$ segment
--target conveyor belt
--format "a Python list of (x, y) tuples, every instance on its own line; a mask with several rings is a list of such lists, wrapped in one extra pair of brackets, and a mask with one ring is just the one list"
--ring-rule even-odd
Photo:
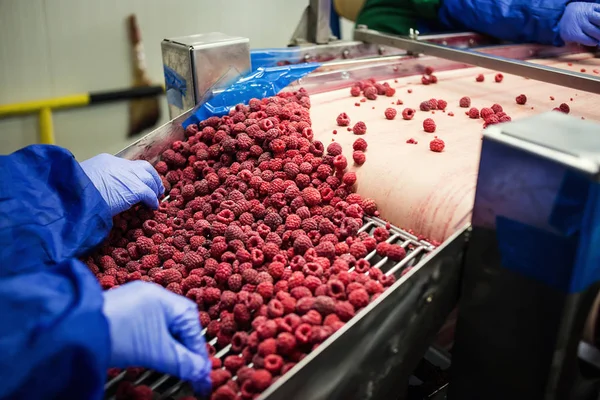
[[(382, 270), (386, 276), (394, 275), (397, 279), (418, 263), (421, 259), (435, 249), (434, 245), (394, 226), (390, 226), (390, 236), (387, 241), (388, 243), (399, 244), (406, 250), (407, 254), (405, 258), (398, 262), (391, 261), (386, 257), (380, 257), (374, 250), (365, 257), (373, 266)], [(187, 384), (169, 375), (149, 371), (145, 371), (134, 381), (134, 385), (147, 385), (159, 394), (159, 400), (169, 399), (176, 395), (191, 394), (191, 389)], [(376, 227), (385, 227), (387, 223), (379, 218), (365, 217), (364, 224), (358, 232), (367, 232), (371, 237)], [(120, 382), (124, 380), (126, 372), (124, 371), (105, 384), (106, 399), (115, 400), (114, 393)], [(215, 357), (222, 359), (232, 354), (230, 344), (222, 349), (218, 350)], [(214, 338), (207, 343), (214, 346), (218, 339)], [(293, 374), (298, 367), (294, 367), (288, 374)], [(320, 345), (326, 347), (329, 340)], [(205, 328), (203, 334), (207, 333)]]

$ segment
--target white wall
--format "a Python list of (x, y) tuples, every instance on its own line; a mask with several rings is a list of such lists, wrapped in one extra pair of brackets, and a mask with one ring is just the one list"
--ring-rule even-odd
[[(128, 87), (132, 83), (129, 45), (126, 27), (126, 16), (136, 13), (141, 30), (146, 52), (149, 75), (157, 83), (163, 83), (160, 43), (163, 38), (213, 31), (249, 37), (252, 47), (278, 47), (286, 45), (308, 1), (303, 0), (37, 0), (0, 0), (0, 100), (0, 104), (92, 91)], [(126, 135), (128, 119), (128, 103), (117, 103), (109, 105), (53, 112), (57, 144), (68, 148), (81, 160), (101, 152), (114, 153), (127, 145)], [(0, 120), (0, 154), (5, 154), (37, 141), (37, 117), (29, 116)], [(163, 98), (161, 123), (166, 122), (168, 114)]]

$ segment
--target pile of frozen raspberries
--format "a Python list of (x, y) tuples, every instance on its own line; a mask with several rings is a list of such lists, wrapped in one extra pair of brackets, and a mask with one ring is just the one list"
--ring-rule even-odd
[[(106, 243), (85, 261), (106, 290), (136, 280), (154, 282), (197, 303), (202, 326), (206, 328), (207, 342), (216, 337), (216, 345), (207, 345), (212, 356), (212, 399), (252, 399), (256, 397), (393, 283), (394, 278), (371, 266), (364, 257), (374, 250), (392, 260), (401, 260), (406, 254), (402, 246), (386, 243), (390, 233), (385, 227), (378, 227), (371, 236), (364, 232), (358, 233), (365, 215), (378, 215), (376, 203), (353, 192), (357, 175), (346, 170), (348, 164), (338, 143), (331, 143), (326, 150), (321, 142), (313, 140), (309, 110), (310, 100), (306, 92), (301, 90), (236, 106), (227, 116), (210, 118), (185, 130), (186, 140), (174, 142), (155, 166), (162, 178), (168, 197), (155, 212), (140, 206), (114, 217), (114, 227)], [(117, 393), (117, 399), (144, 399), (153, 396), (150, 388), (130, 384), (141, 370), (130, 368)], [(213, 356), (224, 347), (230, 351), (222, 360)], [(111, 369), (109, 377), (120, 372)]]

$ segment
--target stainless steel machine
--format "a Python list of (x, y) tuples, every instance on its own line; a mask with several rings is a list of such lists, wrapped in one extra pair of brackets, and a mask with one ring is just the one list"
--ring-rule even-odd
[[(600, 125), (555, 113), (548, 113), (516, 122), (494, 126), (485, 130), (472, 220), (456, 227), (455, 233), (438, 247), (394, 226), (389, 241), (403, 245), (409, 255), (398, 264), (370, 253), (367, 259), (399, 280), (376, 300), (263, 393), (260, 399), (406, 399), (408, 385), (416, 367), (435, 341), (437, 333), (458, 303), (459, 307), (457, 330), (453, 352), (449, 399), (585, 399), (598, 397), (598, 381), (593, 366), (600, 358), (593, 344), (581, 342), (584, 326), (598, 290), (600, 253), (594, 249), (599, 225)], [(580, 47), (551, 48), (534, 45), (502, 45), (479, 47), (490, 42), (478, 35), (466, 33), (425, 37), (396, 37), (362, 28), (356, 30), (354, 42), (334, 40), (324, 22), (327, 11), (324, 1), (311, 1), (292, 41), (305, 60), (331, 59), (315, 71), (291, 86), (289, 91), (301, 86), (313, 94), (351, 86), (354, 81), (371, 77), (382, 79), (420, 74), (425, 63), (441, 71), (478, 65), (600, 95), (600, 78), (530, 63), (527, 59), (553, 57), (586, 51)], [(194, 111), (187, 106), (200, 104), (211, 95), (210, 88), (230, 79), (232, 70), (240, 74), (250, 68), (247, 39), (212, 34), (163, 41), (163, 55), (167, 78), (179, 82), (169, 106), (174, 119), (117, 154), (122, 157), (156, 162), (164, 149), (183, 136), (182, 124)], [(176, 398), (187, 390), (185, 384), (170, 376), (147, 372), (135, 382), (147, 384), (160, 394), (160, 399)], [(369, 232), (386, 222), (378, 219), (366, 219), (362, 230)], [(108, 398), (123, 374), (106, 384)], [(225, 348), (216, 355), (223, 358), (231, 349)], [(441, 399), (446, 391), (435, 394)]]

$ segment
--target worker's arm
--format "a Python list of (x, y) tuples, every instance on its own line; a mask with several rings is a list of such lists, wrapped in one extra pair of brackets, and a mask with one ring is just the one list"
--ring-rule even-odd
[[(569, 38), (561, 38), (560, 23), (567, 6), (572, 1), (566, 0), (443, 0), (440, 5), (439, 16), (441, 21), (447, 28), (457, 30), (472, 30), (504, 40), (515, 42), (531, 42), (554, 45), (562, 45), (567, 41), (576, 41)], [(568, 21), (569, 26), (577, 21)]]
[(81, 256), (100, 243), (107, 235), (112, 225), (110, 209), (98, 191), (71, 154), (66, 150), (55, 146), (41, 145), (33, 145), (6, 156), (0, 156), (0, 259), (2, 263), (0, 271), (3, 275), (16, 274), (31, 270), (36, 270), (42, 265), (51, 266), (68, 259)]

